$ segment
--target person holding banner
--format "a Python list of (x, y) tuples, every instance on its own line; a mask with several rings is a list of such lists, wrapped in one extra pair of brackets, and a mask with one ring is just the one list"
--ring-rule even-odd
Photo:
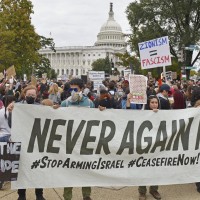
[[(82, 94), (82, 91), (84, 87), (84, 84), (82, 80), (77, 78), (76, 79), (72, 79), (70, 82), (70, 87), (69, 91), (71, 92), (71, 96), (65, 100), (61, 103), (61, 107), (69, 107), (73, 106), (78, 107), (83, 107), (94, 108), (94, 105), (92, 101), (87, 97)], [(91, 187), (82, 187), (82, 190), (83, 200), (91, 200), (90, 196), (91, 194)], [(65, 187), (64, 190), (64, 195), (63, 193), (64, 200), (71, 200), (72, 198), (72, 187)]]
[[(37, 93), (37, 89), (36, 87), (32, 85), (27, 85), (29, 86), (25, 87), (24, 91), (22, 92), (24, 92), (25, 100), (24, 100), (20, 103), (31, 104), (36, 104), (36, 105), (39, 103), (36, 103)], [(36, 200), (45, 200), (45, 198), (43, 196), (43, 189), (39, 188), (37, 188), (36, 190), (35, 188)], [(18, 189), (18, 196), (19, 194), (18, 200), (26, 200), (26, 189)]]
[(114, 108), (115, 110), (116, 106), (116, 102), (114, 98), (112, 97), (108, 91), (104, 89), (105, 90), (100, 90), (100, 97), (98, 98), (96, 98), (95, 102), (94, 100), (95, 107), (101, 109), (99, 110), (103, 110), (107, 108), (109, 109)]
[(71, 96), (69, 97), (61, 103), (61, 107), (70, 107), (70, 106), (85, 107), (94, 108), (94, 104), (93, 103), (88, 97), (84, 96), (82, 91), (84, 87), (84, 84), (82, 80), (77, 78), (76, 79), (72, 79), (70, 83), (70, 87), (69, 91), (71, 94)]
[(60, 93), (58, 87), (59, 86), (55, 83), (53, 83), (50, 87), (48, 94), (49, 93), (48, 99), (52, 100), (54, 104), (60, 104), (61, 102), (61, 98)]
[[(194, 106), (196, 108), (200, 108), (200, 100), (197, 100)], [(196, 183), (197, 192), (199, 192), (200, 194), (200, 182), (196, 182), (195, 185)]]
[[(8, 142), (10, 141), (11, 133), (11, 119), (8, 107), (14, 100), (14, 96), (10, 95), (10, 96), (5, 95), (7, 96), (4, 96), (3, 101), (5, 108), (6, 109), (0, 109), (0, 142)], [(0, 189), (2, 189), (3, 185), (3, 181), (0, 181)]]
[[(145, 110), (153, 110), (153, 112), (157, 112), (160, 107), (160, 103), (158, 102), (160, 102), (157, 96), (155, 95), (150, 95), (147, 100), (147, 104), (146, 105)], [(150, 187), (149, 191), (152, 196), (156, 199), (158, 200), (161, 199), (161, 196), (158, 191), (158, 186), (150, 186)], [(146, 200), (146, 193), (147, 191), (146, 186), (139, 186), (138, 190), (139, 192), (139, 200)]]

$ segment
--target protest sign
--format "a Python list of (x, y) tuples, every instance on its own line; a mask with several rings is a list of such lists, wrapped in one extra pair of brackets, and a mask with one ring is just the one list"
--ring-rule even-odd
[(15, 76), (16, 76), (15, 68), (13, 64), (11, 67), (9, 67), (6, 71), (6, 75), (7, 79), (9, 79)]
[(102, 81), (105, 80), (105, 72), (103, 71), (89, 71), (88, 73), (88, 77), (90, 81), (93, 81), (94, 90), (98, 90), (99, 86), (102, 85)]
[(198, 182), (200, 181), (200, 116), (200, 109), (194, 108), (183, 110), (161, 110), (156, 113), (148, 110), (122, 110), (108, 109), (104, 111), (99, 111), (98, 109), (69, 107), (61, 108), (56, 110), (50, 107), (35, 105), (16, 104), (13, 113), (13, 119), (12, 134), (13, 140), (21, 140), (22, 144), (19, 173), (17, 182), (12, 182), (12, 188), (43, 188), (66, 187), (97, 186), (120, 186), (143, 185), (159, 185)]
[(21, 143), (17, 142), (0, 142), (0, 181), (16, 181), (17, 179), (19, 167), (19, 161), (20, 155)]
[(37, 84), (37, 80), (35, 76), (31, 76), (31, 85), (32, 85), (36, 86)]
[(101, 81), (105, 80), (105, 72), (103, 71), (89, 71), (88, 73), (88, 77), (90, 80), (91, 81)]
[(110, 76), (110, 81), (119, 81), (119, 76), (111, 75)]
[(102, 81), (95, 81), (97, 80), (93, 81), (93, 89), (95, 90), (99, 90), (99, 88), (102, 84)]
[(169, 40), (167, 36), (159, 38), (139, 43), (138, 45), (139, 47), (140, 57), (142, 69), (146, 69), (165, 66), (171, 65), (171, 57), (169, 45)]
[(27, 75), (25, 74), (23, 74), (23, 80), (26, 81), (27, 81)]
[(146, 93), (147, 87), (147, 77), (146, 77), (142, 75), (131, 75), (130, 73), (129, 78), (129, 82), (130, 92), (133, 96), (133, 99), (132, 97), (131, 102), (135, 103), (136, 104), (146, 104), (147, 102), (147, 97)]
[(177, 72), (172, 72), (172, 79), (177, 79)]
[(2, 73), (0, 73), (0, 79), (1, 81), (4, 77), (4, 74)]
[(63, 75), (60, 76), (60, 77), (62, 81), (67, 81), (67, 75), (65, 74)]
[(125, 80), (129, 80), (129, 76), (131, 73), (131, 69), (126, 69), (128, 70), (124, 70), (124, 76)]

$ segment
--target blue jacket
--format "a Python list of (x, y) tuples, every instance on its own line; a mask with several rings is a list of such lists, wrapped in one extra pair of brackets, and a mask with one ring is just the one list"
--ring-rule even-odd
[(72, 106), (79, 107), (85, 107), (94, 108), (94, 103), (87, 97), (83, 96), (81, 100), (76, 102), (72, 102), (70, 101), (71, 97), (68, 98), (61, 103), (61, 107), (74, 107)]

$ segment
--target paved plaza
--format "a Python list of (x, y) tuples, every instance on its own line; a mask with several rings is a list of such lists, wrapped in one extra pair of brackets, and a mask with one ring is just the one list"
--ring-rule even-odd
[[(138, 198), (138, 192), (137, 187), (129, 187), (109, 188), (93, 187), (92, 190), (92, 200), (137, 200)], [(183, 185), (175, 185), (161, 186), (159, 187), (159, 191), (162, 197), (162, 200), (200, 200), (200, 194), (196, 190), (195, 184), (185, 184)], [(3, 190), (0, 191), (0, 200), (17, 200), (18, 195), (16, 190), (10, 190), (10, 183), (6, 183)], [(44, 189), (44, 197), (48, 200), (63, 200), (62, 193), (63, 195), (63, 188), (59, 189)], [(74, 188), (73, 191), (73, 200), (82, 200), (81, 189), (82, 188)], [(35, 200), (35, 196), (34, 191), (33, 189), (28, 189), (27, 192), (27, 200)], [(147, 200), (152, 200), (154, 199), (148, 192), (147, 196)]]

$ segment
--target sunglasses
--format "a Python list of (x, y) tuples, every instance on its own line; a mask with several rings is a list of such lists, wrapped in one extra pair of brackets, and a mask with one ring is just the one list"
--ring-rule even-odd
[(73, 92), (78, 92), (78, 88), (71, 88), (70, 87), (69, 92), (75, 91)]

